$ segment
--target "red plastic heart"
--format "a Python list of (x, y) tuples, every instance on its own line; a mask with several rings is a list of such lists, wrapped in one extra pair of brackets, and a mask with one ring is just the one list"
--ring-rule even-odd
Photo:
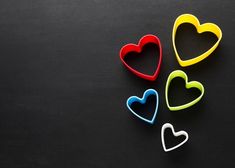
[[(157, 36), (150, 34), (143, 36), (139, 41), (137, 45), (135, 44), (130, 43), (123, 46), (120, 51), (120, 58), (122, 62), (127, 68), (128, 69), (133, 73), (139, 77), (147, 80), (154, 81), (157, 77), (160, 71), (160, 69), (162, 61), (162, 48), (160, 40)], [(140, 72), (137, 70), (133, 68), (129, 65), (128, 65), (124, 59), (127, 54), (131, 52), (141, 53), (139, 52), (141, 52), (144, 45), (149, 44), (149, 43), (153, 43), (157, 45), (159, 48), (159, 59), (157, 63), (157, 67), (153, 75), (143, 74), (145, 73)]]

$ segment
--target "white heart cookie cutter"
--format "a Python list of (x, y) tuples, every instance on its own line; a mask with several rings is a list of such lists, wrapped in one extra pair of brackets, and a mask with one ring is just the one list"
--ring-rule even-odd
[[(165, 152), (168, 152), (173, 150), (181, 146), (187, 141), (189, 136), (188, 137), (188, 133), (182, 130), (182, 131), (175, 132), (173, 125), (169, 123), (166, 123), (162, 126), (161, 131), (161, 139), (163, 148)], [(173, 147), (167, 149), (165, 144), (164, 133), (167, 128), (170, 128), (171, 129), (174, 136), (177, 137), (183, 135), (185, 136), (185, 140), (180, 143), (177, 145)]]

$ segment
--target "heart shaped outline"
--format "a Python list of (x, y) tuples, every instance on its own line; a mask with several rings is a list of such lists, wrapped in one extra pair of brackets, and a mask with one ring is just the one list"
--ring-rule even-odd
[[(186, 73), (181, 70), (176, 70), (172, 72), (171, 72), (169, 76), (168, 77), (166, 84), (165, 91), (165, 95), (167, 107), (172, 111), (175, 111), (185, 109), (190, 107), (195, 104), (199, 101), (200, 101), (204, 94), (204, 89), (203, 85), (199, 82), (198, 81), (194, 81), (188, 82), (188, 78)], [(196, 88), (200, 90), (201, 93), (199, 97), (198, 97), (192, 101), (188, 103), (182, 105), (176, 106), (171, 106), (169, 105), (168, 94), (169, 87), (172, 80), (177, 77), (180, 77), (184, 79), (185, 81), (185, 87), (188, 89), (192, 88)]]
[[(159, 102), (159, 98), (158, 93), (156, 90), (152, 89), (149, 89), (145, 91), (142, 97), (143, 98), (140, 98), (136, 96), (132, 96), (127, 99), (126, 104), (128, 109), (136, 116), (140, 119), (150, 124), (153, 124), (155, 120), (157, 114)], [(145, 104), (147, 99), (150, 95), (155, 95), (156, 97), (156, 105), (154, 113), (152, 117), (152, 119), (147, 119), (141, 116), (134, 111), (132, 110), (131, 105), (134, 102), (138, 102), (142, 104)]]
[[(147, 80), (152, 81), (156, 80), (157, 77), (160, 71), (160, 69), (162, 61), (162, 48), (160, 40), (157, 36), (150, 34), (143, 36), (139, 41), (137, 45), (132, 43), (127, 44), (122, 47), (119, 54), (121, 62), (133, 73), (139, 77)], [(158, 64), (156, 69), (153, 75), (148, 75), (138, 71), (133, 68), (126, 63), (124, 59), (126, 55), (130, 52), (135, 52), (139, 53), (141, 52), (144, 45), (149, 44), (147, 43), (152, 43), (156, 44), (159, 48), (159, 59), (157, 64)]]
[[(168, 152), (173, 150), (181, 146), (185, 143), (187, 142), (189, 137), (187, 132), (182, 130), (181, 131), (175, 132), (173, 125), (169, 123), (166, 123), (162, 126), (161, 131), (161, 139), (163, 148), (165, 152)], [(182, 135), (185, 136), (185, 140), (180, 143), (177, 145), (167, 149), (165, 144), (165, 140), (164, 135), (165, 131), (168, 127), (169, 128), (173, 131), (172, 132), (175, 137), (182, 136)]]
[[(175, 20), (172, 33), (172, 41), (175, 54), (178, 61), (181, 66), (184, 67), (192, 65), (197, 63), (205, 59), (206, 58), (216, 49), (220, 42), (222, 38), (222, 32), (220, 28), (216, 24), (212, 23), (208, 23), (200, 24), (199, 20), (194, 15), (190, 14), (182, 14)], [(178, 27), (184, 23), (189, 23), (195, 26), (199, 34), (205, 32), (210, 32), (216, 35), (218, 39), (216, 43), (209, 49), (207, 51), (196, 57), (191, 59), (183, 60), (180, 57), (177, 50), (175, 42), (175, 38)]]

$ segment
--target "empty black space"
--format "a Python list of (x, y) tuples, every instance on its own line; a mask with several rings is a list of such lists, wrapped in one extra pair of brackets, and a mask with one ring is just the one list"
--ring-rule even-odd
[[(235, 108), (234, 104), (235, 96), (235, 58), (234, 54), (235, 44), (234, 18), (235, 14), (235, 0), (205, 0), (190, 1), (170, 0), (125, 0), (17, 0), (0, 0), (0, 168), (124, 168), (128, 167), (141, 168), (151, 167), (168, 168), (208, 168), (235, 167), (235, 130)], [(190, 67), (181, 67), (176, 60), (173, 49), (171, 35), (174, 22), (177, 17), (185, 13), (190, 13), (198, 17), (201, 23), (212, 22), (220, 26), (223, 32), (223, 38), (217, 49), (206, 59)], [(129, 43), (138, 43), (139, 39), (147, 34), (154, 34), (160, 38), (163, 49), (163, 58), (159, 76), (155, 81), (151, 82), (139, 78), (125, 68), (119, 59), (119, 52), (122, 46)], [(200, 102), (191, 107), (184, 110), (171, 112), (166, 106), (165, 97), (165, 86), (168, 75), (175, 69), (183, 70), (188, 75), (189, 81), (195, 80), (201, 82), (205, 88), (205, 94)], [(214, 41), (213, 34), (198, 35), (193, 26), (182, 25), (177, 32), (176, 44), (182, 58), (191, 58), (210, 48)], [(135, 117), (126, 106), (127, 98), (134, 95), (141, 97), (145, 90), (150, 88), (156, 89), (159, 94), (159, 106), (155, 122), (152, 126)], [(171, 123), (177, 131), (184, 130), (189, 134), (189, 141), (177, 150), (165, 153), (161, 143), (161, 126), (166, 123)], [(148, 46), (140, 55), (131, 55), (130, 64), (142, 72), (152, 74), (156, 68), (159, 57), (158, 47), (153, 46)], [(186, 90), (183, 81), (174, 80), (170, 88), (170, 103), (175, 106), (192, 100), (197, 93), (192, 90)], [(151, 99), (148, 106), (138, 107), (139, 113), (151, 115), (155, 103)]]
[(147, 119), (151, 120), (154, 114), (156, 107), (156, 96), (152, 95), (151, 95), (147, 97), (146, 101), (147, 102), (143, 104), (138, 102), (133, 102), (130, 107), (131, 107), (133, 111), (137, 113), (139, 115)]
[(190, 102), (194, 100), (198, 97), (199, 97), (201, 93), (199, 89), (195, 88), (193, 88), (187, 89), (185, 85), (185, 80), (183, 78), (177, 77), (178, 78), (174, 78), (171, 82), (168, 91), (168, 98), (170, 106), (177, 106), (185, 104)]
[(210, 32), (204, 32), (199, 34), (197, 31), (195, 26), (186, 22), (178, 27), (175, 40), (176, 46), (178, 53), (182, 60), (185, 60), (194, 58), (200, 55), (208, 50), (215, 44), (218, 39), (216, 35)]
[(131, 52), (126, 55), (125, 59), (126, 63), (136, 70), (142, 73), (150, 75), (153, 75), (158, 65), (159, 57), (159, 48), (157, 45), (152, 43), (149, 43), (145, 45), (144, 46), (141, 53)]
[[(178, 136), (174, 136), (172, 130), (170, 128), (166, 128), (168, 129), (165, 129), (164, 136), (165, 145), (167, 149), (171, 148), (179, 144), (184, 141), (186, 137), (183, 135)], [(178, 132), (177, 130), (174, 131)]]

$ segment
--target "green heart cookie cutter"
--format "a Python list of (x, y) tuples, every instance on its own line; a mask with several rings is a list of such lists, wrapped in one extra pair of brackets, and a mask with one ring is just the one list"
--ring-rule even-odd
[[(199, 82), (198, 81), (194, 81), (188, 82), (188, 78), (186, 73), (180, 70), (176, 70), (172, 72), (171, 72), (169, 76), (168, 77), (165, 89), (165, 95), (167, 107), (172, 111), (176, 111), (188, 108), (192, 106), (198, 102), (200, 101), (204, 94), (204, 89), (203, 85)], [(185, 87), (188, 89), (192, 88), (196, 88), (200, 90), (201, 93), (199, 97), (198, 97), (192, 101), (188, 103), (182, 105), (176, 106), (171, 106), (169, 105), (168, 94), (168, 90), (171, 82), (175, 77), (180, 77), (184, 79), (185, 81)]]

